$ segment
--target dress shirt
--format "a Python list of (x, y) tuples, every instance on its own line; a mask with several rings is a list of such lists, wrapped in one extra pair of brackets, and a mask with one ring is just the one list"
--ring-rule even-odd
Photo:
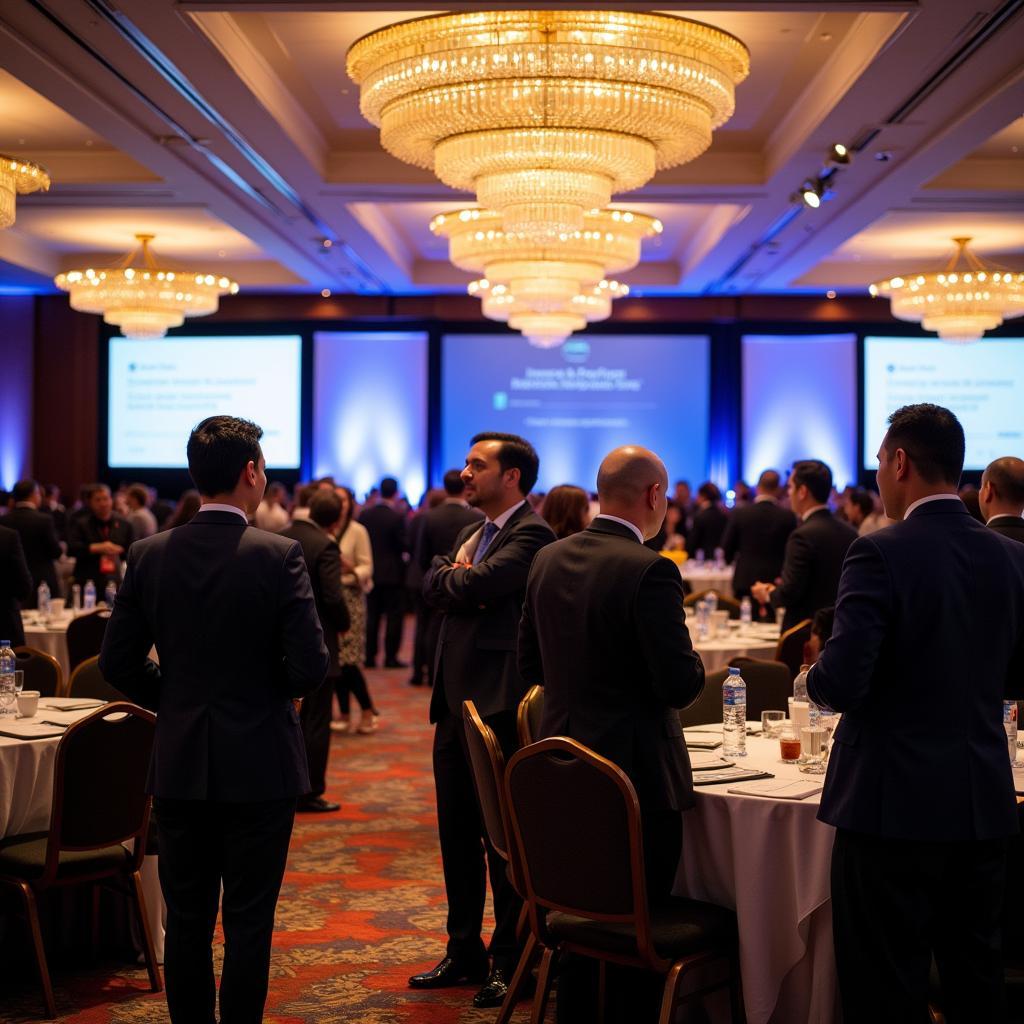
[(940, 493), (928, 495), (913, 502), (904, 512), (903, 519), (906, 520), (914, 510), (926, 503), (938, 500), (956, 500), (960, 501), (959, 495), (955, 493)]
[(822, 510), (828, 510), (828, 506), (825, 504), (818, 504), (805, 511), (801, 517), (802, 522), (806, 522), (813, 515)]
[(754, 500), (754, 504), (767, 501), (777, 504), (778, 500), (775, 496), (767, 494), (758, 494)]
[(1017, 514), (1009, 513), (1003, 513), (994, 515), (986, 520), (986, 526), (991, 526), (991, 524), (997, 520), (1006, 519), (1017, 521), (1021, 520), (1022, 516)]
[(248, 518), (245, 512), (240, 508), (234, 505), (219, 503), (206, 503), (201, 505), (199, 512), (228, 512), (236, 514), (244, 520), (248, 525)]
[(503, 528), (515, 512), (525, 503), (525, 499), (522, 500), (509, 508), (494, 519), (486, 519), (485, 522), (493, 522), (499, 531)]
[(642, 544), (644, 543), (643, 535), (639, 528), (632, 522), (606, 513), (599, 513), (594, 519), (606, 519), (627, 527), (636, 535), (638, 541)]

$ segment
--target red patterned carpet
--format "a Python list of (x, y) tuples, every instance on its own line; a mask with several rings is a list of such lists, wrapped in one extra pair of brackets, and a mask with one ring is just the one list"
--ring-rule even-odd
[[(445, 903), (437, 842), (430, 751), (432, 729), (427, 722), (428, 691), (407, 686), (408, 670), (369, 673), (370, 689), (382, 713), (379, 732), (371, 736), (334, 735), (327, 795), (343, 803), (340, 814), (298, 816), (278, 913), (266, 1022), (274, 1024), (351, 1021), (368, 1024), (483, 1024), (494, 1020), (496, 1010), (478, 1011), (471, 1007), (472, 987), (417, 994), (405, 986), (408, 975), (434, 963), (443, 954)], [(149, 993), (145, 970), (108, 958), (95, 967), (77, 953), (51, 966), (61, 1021), (85, 1024), (153, 1024), (168, 1021), (163, 995)], [(40, 1019), (41, 1005), (30, 962), (16, 954), (0, 966), (0, 1022), (14, 1024)], [(22, 945), (16, 922), (11, 922), (5, 950)], [(514, 1016), (518, 1023), (528, 1019), (528, 1002)]]

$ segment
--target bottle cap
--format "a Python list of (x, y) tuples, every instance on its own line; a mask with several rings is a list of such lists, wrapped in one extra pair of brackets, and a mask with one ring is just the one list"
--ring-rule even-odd
[(729, 674), (738, 676), (741, 674), (741, 670), (736, 667), (729, 667)]

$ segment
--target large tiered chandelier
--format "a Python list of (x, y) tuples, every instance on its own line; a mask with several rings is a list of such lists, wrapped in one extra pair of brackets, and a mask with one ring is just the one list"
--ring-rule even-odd
[(45, 191), (49, 189), (51, 182), (48, 173), (40, 165), (11, 156), (0, 155), (0, 229), (12, 226), (16, 218), (16, 196), (41, 190)]
[(892, 315), (905, 321), (920, 322), (925, 330), (937, 332), (942, 340), (953, 343), (976, 342), (984, 332), (998, 327), (1006, 320), (1024, 314), (1024, 274), (992, 268), (967, 249), (970, 238), (953, 238), (958, 249), (945, 269), (939, 272), (910, 273), (872, 284), (869, 289), (870, 294), (890, 297)]
[(358, 40), (348, 52), (348, 74), (361, 88), (360, 111), (380, 129), (383, 147), (405, 162), (432, 170), (446, 185), (474, 192), (482, 205), (501, 213), (505, 230), (539, 240), (581, 230), (585, 212), (608, 205), (613, 194), (641, 187), (659, 170), (690, 161), (708, 149), (713, 129), (728, 120), (734, 110), (734, 87), (749, 74), (749, 52), (738, 39), (708, 25), (668, 15), (599, 11), (492, 11), (434, 16), (395, 24)]
[(72, 308), (85, 313), (102, 314), (106, 323), (120, 327), (125, 337), (141, 340), (162, 338), (168, 329), (180, 326), (186, 318), (216, 313), (221, 295), (238, 293), (238, 285), (227, 277), (194, 271), (176, 270), (158, 266), (149, 248), (153, 234), (137, 234), (140, 249), (128, 254), (117, 268), (74, 270), (56, 276), (55, 285), (69, 293)]

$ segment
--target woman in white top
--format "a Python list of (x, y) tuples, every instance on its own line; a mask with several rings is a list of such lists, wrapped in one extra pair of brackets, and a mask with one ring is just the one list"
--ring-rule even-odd
[(351, 490), (341, 487), (336, 490), (342, 502), (342, 517), (338, 537), (342, 568), (342, 591), (351, 621), (350, 630), (339, 638), (339, 656), (341, 671), (336, 687), (342, 721), (331, 724), (335, 731), (348, 731), (350, 694), (354, 695), (361, 708), (360, 723), (351, 730), (361, 734), (375, 732), (377, 712), (370, 697), (362, 669), (365, 659), (366, 635), (366, 594), (373, 586), (373, 560), (369, 536), (365, 528), (353, 518), (354, 500)]

